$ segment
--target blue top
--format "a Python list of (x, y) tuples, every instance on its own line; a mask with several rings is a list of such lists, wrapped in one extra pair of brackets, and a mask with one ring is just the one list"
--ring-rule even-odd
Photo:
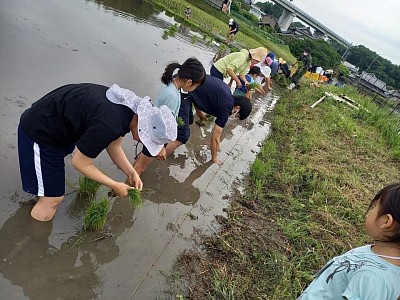
[(234, 101), (231, 91), (227, 84), (224, 81), (206, 74), (206, 79), (203, 85), (197, 88), (192, 92), (189, 93), (192, 99), (195, 106), (202, 111), (215, 117), (216, 117), (215, 123), (219, 126), (223, 128), (226, 124), (229, 117), (232, 113)]
[(317, 273), (316, 277), (298, 299), (299, 300), (341, 299), (345, 297), (349, 300), (375, 300), (379, 299), (396, 300), (400, 295), (400, 267), (393, 265), (375, 254), (371, 250), (371, 244), (353, 249), (342, 255), (334, 258), (326, 264), (324, 268)]
[(279, 67), (279, 63), (277, 61), (273, 61), (270, 66), (271, 70), (271, 72), (270, 76), (274, 75), (277, 71)]
[[(246, 89), (245, 82), (243, 80), (239, 79), (241, 81), (242, 87), (240, 88), (236, 88), (235, 91), (245, 94), (247, 91), (247, 87)], [(254, 81), (253, 77), (251, 75), (247, 74), (245, 76), (246, 80), (250, 83), (253, 83)]]
[(179, 91), (172, 82), (167, 85), (163, 85), (156, 100), (154, 104), (156, 107), (160, 107), (162, 105), (166, 105), (171, 111), (174, 115), (174, 116), (178, 116), (179, 109), (181, 101), (180, 95)]

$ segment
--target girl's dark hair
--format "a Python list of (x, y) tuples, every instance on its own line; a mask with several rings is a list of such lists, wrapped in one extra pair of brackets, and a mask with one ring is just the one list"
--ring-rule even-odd
[(239, 119), (242, 120), (246, 119), (250, 114), (252, 110), (252, 104), (250, 100), (245, 96), (233, 96), (234, 100), (234, 106), (240, 106), (239, 115)]
[(179, 68), (178, 73), (177, 71), (177, 76), (182, 79), (191, 79), (194, 84), (200, 83), (200, 87), (204, 83), (206, 75), (205, 69), (200, 61), (194, 57), (188, 58), (181, 66), (178, 62), (173, 62), (167, 65), (161, 78), (162, 82), (167, 85), (172, 81), (175, 69)]
[(389, 237), (391, 242), (400, 242), (400, 183), (395, 183), (385, 187), (376, 194), (369, 205), (368, 210), (369, 211), (377, 205), (379, 205), (379, 209), (377, 217), (384, 216), (382, 215), (388, 214), (392, 215), (393, 219), (398, 223), (397, 230), (393, 235)]
[(256, 66), (252, 66), (254, 67), (251, 67), (248, 73), (248, 74), (255, 75), (260, 75), (261, 72), (260, 67)]

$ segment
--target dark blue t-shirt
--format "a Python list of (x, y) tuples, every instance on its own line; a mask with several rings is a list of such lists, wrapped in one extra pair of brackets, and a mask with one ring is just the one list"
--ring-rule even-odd
[(232, 94), (230, 89), (224, 81), (206, 74), (206, 79), (203, 85), (195, 90), (188, 94), (191, 96), (193, 103), (197, 108), (206, 113), (216, 117), (215, 123), (219, 126), (223, 128), (226, 124), (229, 117), (232, 113), (234, 102)]

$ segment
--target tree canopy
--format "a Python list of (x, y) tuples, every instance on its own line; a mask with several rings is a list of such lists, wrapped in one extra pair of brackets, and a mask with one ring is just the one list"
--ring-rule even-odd
[(303, 52), (304, 48), (308, 47), (311, 49), (312, 63), (313, 64), (320, 66), (325, 69), (336, 69), (340, 66), (341, 62), (341, 57), (333, 46), (329, 43), (323, 40), (319, 39), (316, 40), (312, 39), (302, 39), (291, 37), (281, 37), (289, 47), (293, 55), (297, 57)]

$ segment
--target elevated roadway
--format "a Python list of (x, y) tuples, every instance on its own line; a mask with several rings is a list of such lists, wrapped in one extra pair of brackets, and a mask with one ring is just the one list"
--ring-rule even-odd
[(284, 11), (279, 21), (282, 30), (287, 30), (289, 26), (293, 19), (294, 15), (299, 19), (309, 25), (316, 30), (325, 35), (329, 38), (334, 40), (346, 47), (348, 47), (352, 44), (328, 28), (306, 13), (297, 7), (286, 0), (270, 0), (283, 7)]

